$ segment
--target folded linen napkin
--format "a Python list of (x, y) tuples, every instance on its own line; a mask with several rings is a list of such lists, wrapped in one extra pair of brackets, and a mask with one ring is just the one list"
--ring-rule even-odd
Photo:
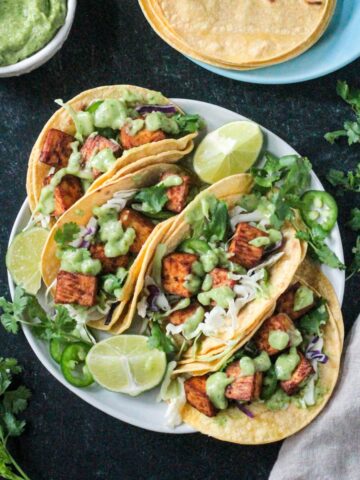
[(359, 316), (345, 342), (345, 355), (338, 385), (332, 397), (324, 411), (307, 427), (302, 431), (286, 440), (282, 446), (277, 460), (270, 475), (269, 480), (303, 480), (307, 479), (326, 480), (338, 479), (355, 480), (360, 479), (360, 318)]

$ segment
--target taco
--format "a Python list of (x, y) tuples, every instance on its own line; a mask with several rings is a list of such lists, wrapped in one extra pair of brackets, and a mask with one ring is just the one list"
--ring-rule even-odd
[(151, 250), (156, 243), (157, 235), (169, 227), (173, 217), (183, 210), (197, 192), (196, 180), (189, 172), (175, 165), (167, 164), (158, 164), (143, 169), (106, 184), (83, 197), (59, 219), (51, 231), (43, 251), (41, 266), (43, 280), (53, 295), (55, 304), (63, 304), (77, 320), (98, 329), (109, 330), (126, 308), (128, 302), (131, 297), (145, 253)]
[(97, 88), (83, 92), (65, 104), (61, 101), (56, 101), (63, 107), (52, 116), (43, 129), (33, 148), (30, 156), (27, 179), (27, 189), (31, 210), (44, 225), (51, 224), (87, 192), (94, 190), (105, 182), (123, 175), (126, 167), (128, 173), (144, 166), (162, 162), (161, 153), (172, 153), (165, 160), (174, 163), (193, 149), (193, 140), (203, 123), (198, 115), (187, 115), (160, 93), (142, 88), (128, 85), (117, 85)]
[(253, 180), (250, 174), (241, 174), (223, 179), (200, 193), (196, 198), (173, 222), (169, 229), (157, 237), (158, 244), (146, 253), (131, 303), (125, 316), (120, 316), (111, 331), (123, 330), (123, 322), (128, 326), (136, 317), (140, 317), (154, 329), (161, 329), (181, 357), (178, 368), (187, 369), (186, 363), (209, 361), (225, 355), (230, 345), (234, 345), (254, 330), (266, 313), (274, 309), (275, 301), (288, 286), (303, 258), (305, 247), (295, 236), (295, 229), (287, 222), (279, 229), (271, 225), (269, 213), (270, 204), (265, 197), (257, 196), (252, 193)]
[(278, 298), (274, 312), (263, 320), (248, 338), (237, 344), (219, 364), (209, 365), (200, 375), (196, 374), (182, 380), (185, 392), (186, 404), (182, 410), (182, 419), (201, 432), (222, 440), (242, 444), (261, 444), (281, 440), (302, 429), (316, 417), (330, 398), (338, 377), (343, 340), (343, 324), (341, 312), (335, 293), (329, 281), (315, 265), (306, 260), (300, 267), (288, 289)]

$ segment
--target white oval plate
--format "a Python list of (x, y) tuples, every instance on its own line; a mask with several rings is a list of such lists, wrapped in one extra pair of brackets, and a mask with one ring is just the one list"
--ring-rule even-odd
[[(186, 425), (182, 425), (174, 429), (170, 429), (165, 425), (164, 416), (166, 409), (166, 405), (156, 402), (157, 390), (152, 391), (135, 398), (108, 391), (96, 385), (83, 389), (77, 389), (66, 382), (61, 373), (59, 367), (52, 359), (48, 351), (48, 345), (34, 336), (29, 328), (25, 326), (24, 333), (29, 343), (39, 360), (52, 375), (67, 388), (94, 407), (116, 418), (133, 425), (153, 431), (168, 433), (190, 433), (194, 431)], [(246, 118), (236, 113), (218, 106), (199, 101), (182, 99), (173, 99), (186, 113), (198, 113), (205, 119), (209, 132), (226, 123), (239, 120), (245, 120)], [(279, 156), (297, 153), (287, 143), (267, 129), (262, 128), (265, 140), (264, 148)], [(340, 301), (342, 303), (345, 281), (345, 272), (324, 267), (324, 272), (332, 283)], [(12, 230), (9, 242), (10, 243), (16, 234), (24, 228), (30, 217), (30, 212), (27, 201), (25, 201), (17, 217)], [(336, 224), (329, 239), (329, 245), (343, 262), (343, 252), (339, 229)], [(312, 172), (312, 188), (324, 189), (316, 175)], [(14, 292), (14, 284), (9, 274), (8, 276), (10, 290), (12, 297)]]

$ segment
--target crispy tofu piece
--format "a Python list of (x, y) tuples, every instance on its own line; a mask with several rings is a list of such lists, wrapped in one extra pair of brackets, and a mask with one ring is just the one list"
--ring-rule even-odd
[(163, 288), (169, 293), (181, 296), (182, 297), (191, 297), (192, 293), (187, 290), (184, 285), (186, 281), (187, 276), (192, 273), (192, 265), (197, 259), (197, 255), (186, 253), (173, 253), (164, 257), (162, 264), (162, 274)]
[(174, 325), (179, 325), (185, 323), (188, 318), (195, 313), (195, 312), (200, 306), (201, 305), (197, 302), (191, 304), (186, 308), (172, 312), (168, 318), (170, 323)]
[(236, 283), (236, 281), (232, 279), (229, 278), (229, 272), (227, 269), (223, 268), (214, 268), (210, 273), (211, 278), (212, 276), (212, 288), (216, 288), (224, 286), (229, 286), (227, 287), (233, 288)]
[(247, 376), (241, 376), (241, 370), (239, 361), (237, 359), (227, 367), (226, 372), (226, 376), (235, 378), (231, 384), (227, 386), (225, 392), (225, 396), (229, 399), (243, 401), (250, 401), (257, 400), (260, 396), (261, 389), (262, 385), (262, 380), (263, 376), (261, 372), (257, 372), (253, 375)]
[(57, 168), (57, 169), (65, 167), (68, 165), (68, 161), (72, 151), (70, 144), (76, 139), (73, 136), (61, 131), (61, 130), (51, 128), (47, 132), (40, 156), (39, 161), (53, 167)]
[(188, 379), (184, 382), (184, 385), (187, 402), (199, 411), (205, 415), (209, 417), (213, 417), (218, 413), (218, 409), (213, 405), (208, 396), (206, 392), (206, 385), (207, 375), (201, 376), (195, 376)]
[(80, 152), (85, 163), (91, 160), (91, 158), (95, 155), (100, 151), (108, 147), (113, 153), (115, 157), (119, 157), (122, 153), (122, 149), (120, 145), (114, 141), (100, 135), (95, 135), (93, 136), (89, 136), (86, 140), (81, 149)]
[(269, 356), (279, 353), (279, 350), (272, 347), (269, 343), (269, 332), (278, 330), (286, 332), (296, 329), (292, 321), (288, 315), (283, 313), (279, 313), (268, 318), (263, 324), (255, 336), (255, 343), (259, 350), (267, 352)]
[(120, 139), (123, 149), (129, 149), (150, 143), (160, 141), (166, 138), (165, 133), (161, 130), (151, 131), (144, 129), (140, 130), (139, 132), (134, 135), (130, 135), (128, 131), (128, 126), (126, 125), (120, 129)]
[(248, 269), (255, 267), (260, 262), (265, 248), (251, 245), (248, 242), (256, 238), (261, 237), (268, 236), (267, 233), (246, 223), (238, 223), (234, 236), (229, 247), (229, 252), (233, 254), (230, 260)]
[(55, 303), (60, 304), (76, 304), (88, 307), (96, 305), (96, 298), (98, 287), (98, 281), (97, 277), (63, 271), (59, 271), (57, 278), (55, 298)]
[(297, 352), (300, 357), (300, 361), (298, 365), (293, 373), (291, 378), (289, 380), (281, 381), (280, 386), (287, 395), (292, 395), (296, 393), (299, 389), (301, 383), (307, 379), (310, 375), (314, 373), (313, 367), (310, 362), (306, 359), (302, 353), (298, 350)]
[(276, 312), (286, 313), (292, 320), (296, 320), (300, 318), (315, 307), (315, 301), (310, 305), (298, 311), (293, 311), (294, 305), (295, 295), (298, 288), (301, 286), (300, 283), (296, 283), (289, 288), (281, 295), (277, 301), (276, 308)]
[[(190, 188), (191, 180), (190, 176), (186, 175), (180, 175), (183, 181), (182, 185), (170, 187), (167, 189), (167, 193), (168, 201), (165, 206), (170, 211), (176, 213), (180, 213), (185, 207)], [(168, 172), (161, 175), (160, 179), (161, 181), (174, 174)]]
[(60, 183), (56, 186), (54, 192), (55, 208), (54, 213), (55, 217), (59, 217), (67, 210), (78, 200), (83, 196), (83, 192), (82, 185), (80, 179), (72, 175), (65, 175), (62, 179)]
[(136, 236), (134, 243), (130, 246), (130, 252), (135, 253), (139, 252), (154, 228), (156, 226), (149, 219), (134, 210), (130, 209), (124, 209), (120, 214), (119, 219), (124, 227), (127, 228), (131, 227), (135, 230)]
[(102, 267), (102, 273), (106, 274), (109, 273), (115, 273), (119, 267), (127, 267), (129, 263), (129, 259), (128, 255), (123, 255), (116, 257), (110, 258), (105, 256), (104, 248), (104, 244), (92, 244), (89, 249), (91, 254), (91, 258), (100, 260)]

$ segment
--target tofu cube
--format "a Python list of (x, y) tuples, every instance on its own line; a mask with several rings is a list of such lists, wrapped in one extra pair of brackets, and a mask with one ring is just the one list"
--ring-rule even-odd
[(184, 385), (187, 402), (199, 411), (205, 415), (209, 417), (213, 417), (218, 413), (218, 409), (213, 405), (208, 396), (206, 392), (206, 385), (207, 375), (202, 375), (204, 376), (192, 377), (185, 381)]
[(55, 217), (59, 217), (67, 210), (78, 200), (83, 196), (83, 192), (82, 185), (80, 179), (72, 175), (65, 175), (62, 179), (60, 183), (56, 186), (54, 192), (55, 208), (54, 213)]
[(51, 128), (47, 132), (40, 156), (39, 161), (57, 169), (62, 168), (67, 166), (69, 158), (72, 152), (71, 146), (70, 144), (75, 141), (74, 137), (60, 130)]
[(96, 305), (96, 298), (98, 287), (98, 281), (97, 277), (63, 271), (59, 271), (57, 278), (55, 298), (55, 304), (77, 304), (83, 306), (90, 307)]
[(225, 395), (228, 399), (248, 402), (256, 400), (260, 397), (263, 376), (261, 372), (257, 372), (253, 375), (247, 376), (241, 376), (241, 371), (240, 364), (238, 360), (236, 360), (229, 365), (226, 370), (226, 376), (235, 378), (231, 384), (227, 386), (225, 391)]
[(85, 163), (91, 160), (92, 157), (105, 148), (109, 148), (113, 153), (115, 157), (119, 157), (122, 152), (122, 148), (118, 143), (111, 139), (109, 139), (100, 135), (94, 135), (87, 138), (80, 151), (82, 158)]
[(278, 312), (284, 313), (288, 315), (292, 320), (296, 320), (300, 318), (315, 307), (315, 301), (311, 304), (300, 310), (294, 312), (294, 306), (295, 296), (297, 289), (301, 286), (300, 283), (296, 283), (296, 284), (292, 286), (281, 295), (277, 301), (276, 310)]
[(302, 353), (298, 350), (297, 352), (300, 357), (300, 361), (292, 375), (289, 380), (281, 381), (280, 386), (286, 394), (291, 396), (296, 393), (299, 389), (301, 383), (305, 381), (308, 377), (314, 373), (313, 367), (310, 362), (306, 359)]
[(230, 260), (248, 269), (255, 267), (260, 262), (265, 248), (251, 245), (248, 242), (256, 238), (261, 237), (268, 236), (267, 233), (246, 223), (238, 223), (234, 236), (229, 247), (229, 252), (233, 254), (230, 258)]
[(227, 269), (223, 268), (214, 268), (210, 273), (211, 278), (212, 276), (212, 288), (216, 288), (224, 286), (228, 286), (228, 287), (232, 288), (235, 286), (236, 282), (235, 280), (229, 278), (229, 272)]
[(124, 209), (120, 214), (119, 219), (125, 229), (130, 227), (135, 230), (136, 236), (134, 243), (130, 246), (130, 252), (135, 253), (139, 252), (151, 233), (155, 226), (152, 221), (147, 218), (141, 214), (131, 209)]
[[(263, 324), (255, 336), (255, 343), (259, 350), (267, 352), (270, 356), (278, 353), (280, 351), (272, 347), (269, 343), (269, 335), (271, 331), (275, 331), (277, 330), (285, 332), (296, 329), (292, 321), (289, 316), (283, 313), (279, 313), (268, 318)], [(287, 348), (288, 346), (284, 347)]]
[(183, 253), (173, 253), (163, 258), (162, 266), (162, 277), (163, 287), (166, 292), (183, 297), (191, 297), (192, 293), (186, 289), (184, 285), (188, 276), (192, 273), (192, 266), (195, 261), (197, 261), (197, 256), (193, 254)]
[(111, 273), (115, 273), (118, 268), (122, 267), (126, 268), (129, 263), (129, 259), (128, 255), (123, 255), (116, 257), (110, 258), (106, 257), (103, 244), (92, 244), (89, 249), (91, 254), (91, 258), (100, 260), (102, 267), (102, 273), (104, 274)]
[[(165, 205), (168, 210), (175, 213), (180, 213), (185, 207), (190, 188), (191, 180), (188, 175), (180, 175), (183, 181), (182, 185), (169, 187), (167, 190), (167, 196), (169, 200)], [(173, 176), (173, 174), (169, 172), (161, 175), (160, 180), (163, 180), (170, 176)]]
[(129, 134), (128, 126), (126, 125), (120, 129), (120, 139), (123, 149), (130, 149), (136, 147), (154, 142), (160, 141), (166, 138), (165, 133), (161, 130), (151, 131), (144, 129), (140, 130), (139, 132), (134, 135)]

